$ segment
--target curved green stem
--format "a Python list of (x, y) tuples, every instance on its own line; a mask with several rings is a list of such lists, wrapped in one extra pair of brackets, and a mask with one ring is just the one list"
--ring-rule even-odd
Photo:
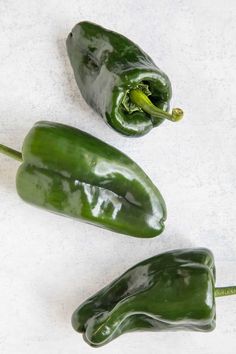
[(153, 117), (155, 117), (159, 119), (167, 119), (173, 122), (179, 121), (183, 117), (183, 113), (182, 109), (178, 108), (173, 108), (172, 112), (171, 114), (162, 110), (154, 105), (147, 96), (144, 92), (138, 89), (135, 89), (130, 91), (129, 95), (130, 99), (133, 103), (139, 107), (144, 111), (149, 114)]
[(221, 287), (215, 288), (215, 297), (227, 296), (232, 295), (236, 295), (236, 286), (231, 286), (227, 287)]
[(2, 153), (15, 159), (15, 160), (22, 161), (22, 153), (19, 152), (4, 145), (0, 144), (0, 153)]

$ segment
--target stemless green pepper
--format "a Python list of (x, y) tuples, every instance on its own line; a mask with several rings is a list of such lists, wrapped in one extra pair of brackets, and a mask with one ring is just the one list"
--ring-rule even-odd
[(84, 21), (76, 25), (72, 30), (67, 39), (67, 49), (71, 64), (73, 68), (77, 84), (85, 100), (94, 110), (100, 114), (109, 125), (122, 134), (129, 136), (141, 136), (147, 133), (154, 127), (158, 126), (166, 119), (173, 121), (177, 121), (181, 119), (183, 115), (183, 111), (178, 108), (173, 109), (171, 114), (167, 112), (169, 109), (169, 104), (171, 97), (171, 84), (166, 74), (163, 73), (146, 53), (130, 40), (118, 33), (106, 29), (98, 25)]
[(37, 122), (27, 135), (23, 143), (22, 154), (3, 145), (0, 145), (0, 152), (7, 154), (23, 162), (19, 168), (16, 180), (18, 194), (26, 201), (49, 210), (84, 220), (90, 223), (121, 233), (133, 236), (146, 238), (156, 236), (163, 231), (166, 217), (166, 210), (165, 203), (159, 191), (148, 177), (136, 163), (120, 151), (96, 138), (80, 130), (61, 124), (50, 122)]
[(160, 331), (165, 330), (190, 330), (207, 332), (214, 329), (216, 316), (215, 297), (236, 294), (236, 287), (215, 288), (215, 270), (213, 254), (207, 248), (174, 250), (150, 258), (134, 266), (110, 284), (83, 303), (74, 313), (72, 317), (72, 324), (75, 330), (84, 334), (84, 338), (87, 343), (96, 347), (104, 345), (125, 332), (140, 330)]

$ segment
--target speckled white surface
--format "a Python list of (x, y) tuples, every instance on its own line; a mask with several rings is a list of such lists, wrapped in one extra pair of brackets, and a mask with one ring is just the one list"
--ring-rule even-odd
[[(94, 352), (71, 327), (70, 318), (73, 311), (80, 303), (136, 262), (172, 248), (206, 246), (214, 252), (217, 266), (217, 284), (222, 286), (236, 284), (236, 159), (236, 101), (235, 97), (236, 79), (236, 4), (234, 0), (134, 1), (100, 1), (82, 0), (60, 1), (0, 0), (0, 141), (19, 150), (24, 137), (35, 121), (45, 119), (68, 123), (89, 132), (124, 151), (140, 164), (161, 190), (168, 206), (168, 219), (163, 236), (150, 240), (130, 238), (43, 211), (26, 204), (17, 197), (15, 186), (15, 175), (19, 163), (0, 155), (0, 354), (85, 354)], [(169, 76), (173, 85), (173, 105), (182, 107), (185, 111), (185, 119), (177, 124), (166, 123), (142, 138), (133, 140), (121, 136), (112, 130), (86, 105), (76, 86), (66, 52), (65, 39), (71, 28), (78, 22), (85, 19), (96, 22), (124, 34), (139, 44)], [(132, 354), (137, 353), (164, 354), (210, 354), (235, 354), (236, 340), (236, 298), (217, 299), (217, 329), (209, 334), (179, 332), (175, 333), (135, 333), (122, 336), (108, 345), (96, 350), (102, 354)]]

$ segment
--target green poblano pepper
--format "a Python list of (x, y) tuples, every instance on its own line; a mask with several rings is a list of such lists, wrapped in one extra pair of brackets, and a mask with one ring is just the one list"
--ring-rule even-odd
[(130, 40), (118, 33), (106, 29), (98, 25), (86, 21), (77, 24), (72, 30), (67, 39), (67, 49), (71, 64), (73, 68), (77, 84), (85, 100), (94, 110), (100, 114), (109, 125), (122, 134), (129, 136), (141, 136), (147, 133), (154, 127), (158, 126), (166, 119), (173, 121), (177, 121), (181, 119), (183, 115), (183, 111), (178, 108), (173, 109), (171, 114), (167, 112), (169, 109), (169, 104), (171, 97), (171, 84), (167, 76), (158, 68), (150, 57), (146, 53)]
[(166, 330), (189, 330), (206, 332), (214, 330), (216, 316), (215, 297), (236, 294), (236, 287), (215, 288), (215, 270), (213, 254), (207, 248), (174, 250), (150, 258), (134, 266), (110, 284), (83, 303), (74, 313), (72, 317), (73, 328), (77, 331), (83, 333), (85, 341), (92, 346), (98, 347), (107, 343), (124, 333), (139, 330), (161, 331)]
[(61, 124), (50, 122), (37, 122), (27, 135), (23, 143), (22, 154), (1, 144), (0, 151), (23, 162), (19, 168), (16, 179), (17, 190), (19, 195), (26, 201), (30, 203), (58, 213), (81, 219), (90, 223), (121, 233), (133, 236), (146, 238), (157, 236), (163, 231), (166, 214), (165, 202), (157, 188), (139, 166), (132, 160), (120, 151), (100, 140), (80, 130)]

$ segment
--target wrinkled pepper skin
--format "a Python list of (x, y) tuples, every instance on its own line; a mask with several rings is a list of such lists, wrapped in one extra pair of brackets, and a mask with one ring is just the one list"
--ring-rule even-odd
[(166, 210), (165, 203), (159, 191), (148, 177), (136, 163), (120, 151), (100, 140), (86, 133), (75, 128), (57, 123), (41, 121), (35, 124), (24, 140), (22, 151), (22, 163), (17, 173), (16, 184), (18, 193), (23, 200), (30, 203), (54, 212), (80, 219), (92, 224), (112, 230), (119, 233), (145, 238), (157, 236), (163, 231), (166, 217)]
[(170, 80), (155, 64), (149, 56), (140, 48), (134, 43), (120, 34), (106, 29), (96, 24), (84, 21), (77, 24), (72, 30), (67, 39), (67, 50), (74, 73), (77, 84), (85, 100), (110, 126), (123, 135), (134, 137), (138, 137), (146, 134), (154, 127), (162, 123), (164, 119), (153, 119), (153, 117), (143, 111), (138, 110), (131, 113), (127, 112), (122, 103), (125, 97), (131, 89), (136, 89), (140, 83), (148, 86), (151, 93), (150, 97), (153, 103), (164, 111), (169, 111), (169, 103), (172, 93)]
[(215, 272), (214, 259), (211, 251), (202, 248), (170, 251), (150, 258), (134, 266), (110, 284), (83, 303), (74, 313), (72, 317), (73, 328), (77, 331), (83, 333), (85, 341), (92, 346), (98, 347), (107, 343), (126, 332), (141, 330), (159, 331), (166, 330), (179, 330), (210, 331), (214, 329), (216, 316), (214, 291), (215, 283)]

